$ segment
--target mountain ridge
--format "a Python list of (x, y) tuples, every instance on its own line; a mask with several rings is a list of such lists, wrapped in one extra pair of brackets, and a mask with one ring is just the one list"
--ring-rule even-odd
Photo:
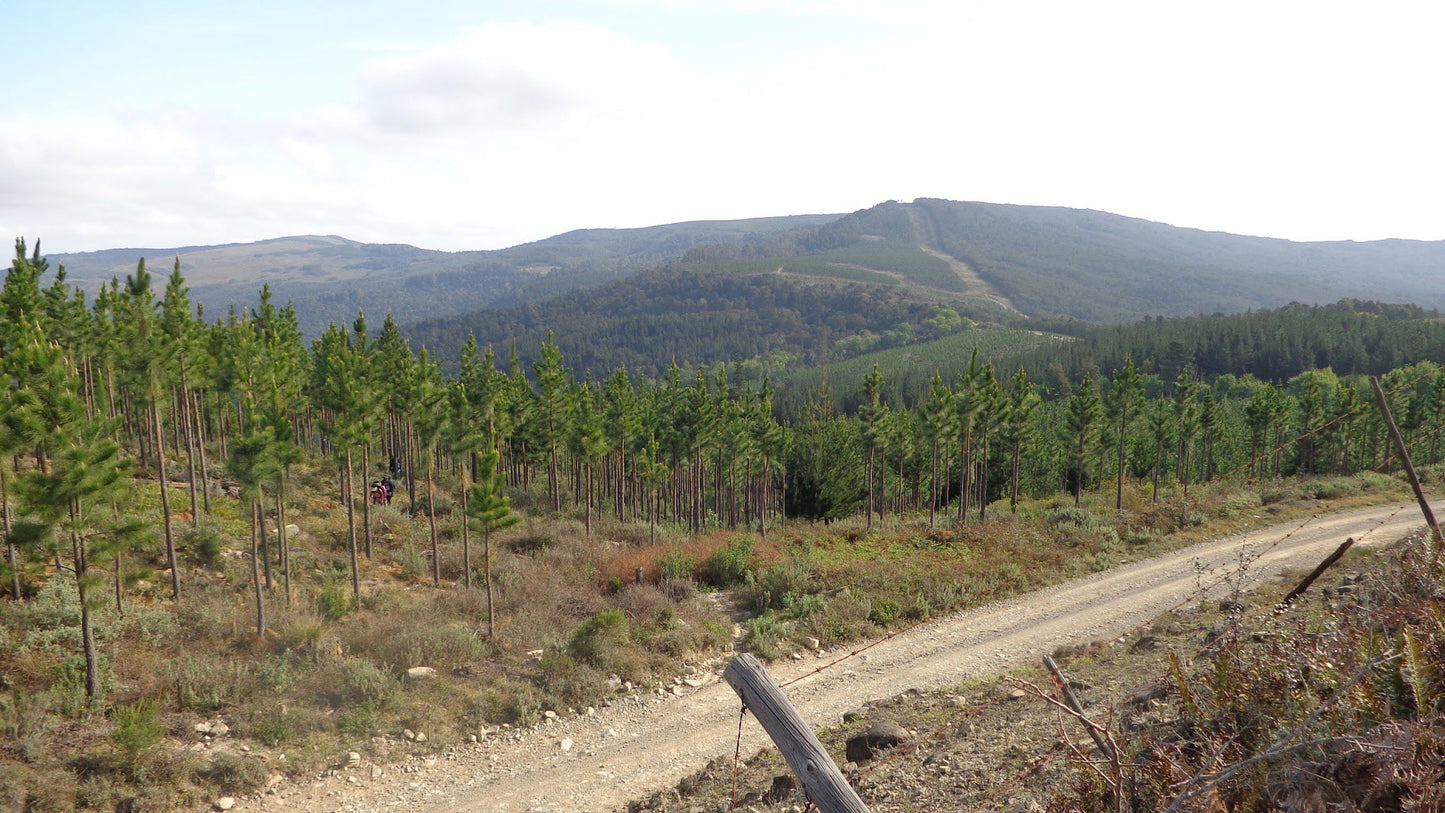
[(52, 264), (65, 264), (73, 283), (93, 291), (111, 277), (128, 274), (142, 255), (157, 266), (179, 256), (194, 298), (212, 313), (251, 306), (262, 284), (271, 284), (276, 300), (294, 303), (304, 333), (315, 336), (329, 323), (347, 324), (361, 310), (377, 322), (386, 313), (433, 336), (436, 321), (531, 305), (546, 313), (554, 296), (618, 282), (640, 272), (673, 267), (722, 274), (778, 272), (802, 281), (832, 278), (857, 284), (901, 286), (926, 299), (992, 304), (1031, 317), (1062, 317), (1104, 323), (1281, 306), (1293, 301), (1322, 305), (1349, 297), (1445, 308), (1445, 242), (1392, 238), (1367, 241), (1300, 241), (1198, 229), (1096, 210), (919, 198), (911, 202), (890, 201), (846, 215), (808, 215), (693, 221), (629, 229), (581, 228), (503, 249), (447, 252), (400, 243), (366, 244), (337, 235), (297, 235), (244, 243), (164, 249), (115, 249), (51, 256)]

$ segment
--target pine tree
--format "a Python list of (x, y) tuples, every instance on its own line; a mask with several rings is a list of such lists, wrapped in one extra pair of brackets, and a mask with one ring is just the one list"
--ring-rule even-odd
[(979, 360), (979, 351), (976, 345), (972, 352), (969, 364), (959, 377), (953, 398), (960, 445), (959, 504), (958, 518), (960, 522), (966, 520), (971, 502), (973, 481), (975, 433), (980, 414), (986, 406), (982, 390), (983, 385), (984, 369)]
[(1174, 439), (1177, 444), (1176, 475), (1187, 496), (1190, 479), (1190, 453), (1193, 440), (1199, 432), (1199, 409), (1197, 399), (1198, 386), (1189, 370), (1181, 370), (1174, 383), (1173, 411), (1174, 431)]
[(929, 528), (934, 527), (940, 499), (946, 494), (946, 488), (941, 488), (940, 484), (949, 482), (946, 467), (940, 480), (939, 464), (940, 458), (947, 459), (947, 445), (954, 432), (955, 415), (951, 391), (946, 387), (940, 374), (935, 372), (930, 383), (929, 398), (924, 407), (924, 419), (930, 450)]
[(875, 489), (877, 478), (875, 473), (877, 452), (880, 439), (880, 427), (886, 408), (882, 402), (882, 393), (884, 382), (878, 365), (874, 364), (870, 372), (864, 379), (864, 389), (863, 402), (859, 412), (864, 444), (867, 450), (865, 476), (867, 494), (865, 503), (866, 527), (872, 528), (872, 515), (878, 504), (875, 498)]
[(413, 387), (410, 415), (421, 453), (421, 461), (425, 477), (425, 490), (427, 501), (429, 536), (432, 558), (432, 571), (434, 586), (440, 586), (441, 568), (436, 522), (434, 476), (435, 460), (438, 446), (445, 433), (448, 416), (447, 387), (436, 362), (427, 350), (423, 349), (417, 368), (417, 376)]
[(1071, 444), (1070, 464), (1072, 475), (1071, 489), (1075, 499), (1075, 507), (1079, 506), (1082, 492), (1091, 483), (1089, 461), (1099, 436), (1099, 424), (1102, 417), (1102, 406), (1097, 386), (1091, 374), (1086, 374), (1077, 391), (1068, 402), (1065, 428)]
[(38, 443), (44, 447), (48, 466), (23, 473), (15, 485), (23, 513), (30, 519), (15, 524), (14, 536), (30, 549), (49, 546), (58, 566), (66, 556), (61, 543), (69, 548), (69, 566), (62, 569), (74, 574), (80, 610), (81, 648), (86, 670), (85, 689), (88, 700), (97, 700), (101, 693), (99, 657), (90, 613), (99, 604), (91, 558), (129, 544), (145, 528), (141, 523), (118, 515), (111, 507), (124, 501), (131, 482), (129, 464), (104, 423), (90, 420), (75, 378), (59, 348), (37, 344), (30, 347), (32, 376), (25, 383), (33, 398), (29, 405), (41, 419)]
[(1116, 511), (1122, 509), (1123, 484), (1126, 471), (1125, 454), (1129, 428), (1142, 395), (1141, 378), (1130, 357), (1126, 357), (1124, 366), (1116, 372), (1109, 398), (1110, 409), (1115, 418), (1118, 436), (1117, 441)]
[(549, 331), (547, 339), (541, 347), (540, 359), (533, 365), (537, 386), (537, 399), (538, 427), (542, 441), (548, 452), (548, 493), (552, 500), (554, 511), (561, 511), (561, 493), (558, 473), (559, 447), (567, 435), (566, 419), (570, 411), (568, 401), (567, 372), (562, 362), (562, 356)]
[(251, 564), (256, 633), (258, 637), (264, 635), (266, 620), (262, 570), (264, 562), (262, 548), (260, 543), (264, 530), (262, 511), (263, 484), (278, 473), (281, 467), (274, 454), (275, 440), (269, 427), (257, 425), (230, 446), (230, 454), (226, 465), (227, 475), (240, 485), (242, 498), (249, 507), (251, 534)]
[(1013, 376), (1008, 393), (1004, 435), (1010, 449), (1011, 468), (1010, 487), (1010, 510), (1016, 514), (1020, 487), (1020, 472), (1023, 450), (1032, 444), (1037, 434), (1035, 419), (1040, 399), (1024, 368), (1020, 367)]
[(163, 405), (163, 381), (168, 377), (173, 347), (167, 343), (156, 313), (157, 306), (152, 287), (150, 275), (143, 257), (138, 263), (135, 273), (126, 277), (124, 290), (125, 336), (126, 364), (134, 378), (135, 395), (148, 407), (151, 432), (150, 437), (156, 461), (160, 497), (165, 555), (170, 575), (172, 598), (179, 599), (181, 594), (179, 567), (172, 525), (164, 434), (162, 423)]
[(580, 477), (578, 501), (584, 504), (584, 522), (585, 534), (590, 537), (592, 533), (594, 496), (594, 465), (609, 449), (603, 413), (598, 403), (597, 389), (588, 373), (583, 383), (575, 387), (568, 400), (572, 403), (572, 413), (568, 423), (570, 428), (569, 445), (573, 459), (578, 463)]
[(484, 546), (483, 565), (487, 593), (488, 639), (496, 641), (493, 578), (490, 559), (491, 549), (490, 537), (493, 532), (509, 527), (520, 521), (520, 517), (512, 511), (509, 499), (501, 493), (505, 479), (499, 467), (499, 456), (496, 451), (488, 451), (481, 456), (477, 479), (470, 487), (467, 512), (483, 535)]

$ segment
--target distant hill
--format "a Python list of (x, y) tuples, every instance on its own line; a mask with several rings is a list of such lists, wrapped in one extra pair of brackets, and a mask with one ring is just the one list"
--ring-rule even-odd
[(367, 244), (335, 236), (295, 236), (242, 244), (164, 248), (130, 248), (48, 256), (53, 267), (63, 263), (72, 282), (92, 292), (105, 282), (133, 272), (139, 259), (145, 258), (152, 272), (167, 273), (178, 256), (195, 301), (205, 304), (209, 316), (221, 316), (230, 307), (254, 306), (262, 284), (271, 284), (277, 300), (294, 303), (304, 332), (317, 336), (329, 322), (348, 323), (360, 309), (376, 319), (389, 311), (401, 322), (472, 312), (493, 306), (522, 304), (561, 292), (602, 284), (673, 260), (695, 246), (725, 242), (744, 245), (766, 239), (775, 232), (824, 224), (840, 215), (804, 215), (727, 221), (698, 221), (634, 229), (586, 229), (496, 251), (441, 252), (397, 244)]
[[(1058, 317), (1100, 323), (1129, 323), (1146, 317), (1240, 312), (1295, 303), (1323, 304), (1349, 298), (1445, 308), (1445, 243), (1398, 240), (1306, 243), (1202, 231), (1087, 210), (920, 199), (910, 203), (888, 202), (847, 215), (813, 215), (671, 224), (640, 229), (580, 230), (499, 251), (438, 252), (405, 245), (364, 244), (338, 237), (295, 237), (226, 246), (115, 250), (50, 257), (65, 266), (74, 282), (92, 290), (105, 280), (129, 273), (142, 255), (162, 274), (178, 255), (196, 298), (212, 317), (253, 303), (263, 282), (297, 308), (304, 332), (315, 336), (331, 321), (347, 323), (362, 309), (376, 325), (387, 311), (446, 360), (471, 331), (486, 341), (527, 344), (552, 329), (600, 364), (609, 359), (653, 370), (675, 356), (697, 363), (760, 352), (826, 362), (843, 324), (878, 332), (894, 311), (827, 321), (821, 308), (772, 309), (763, 291), (787, 301), (799, 290), (827, 290), (822, 298), (845, 314), (886, 300), (878, 291), (923, 310), (944, 302), (977, 321), (1017, 328), (1049, 328)], [(769, 327), (762, 313), (772, 313), (785, 323)], [(593, 298), (576, 292), (611, 285)], [(718, 344), (705, 348), (704, 335), (718, 335)], [(649, 344), (638, 337), (676, 336)]]
[[(879, 349), (939, 340), (921, 327), (936, 306), (946, 305), (986, 328), (1077, 333), (1085, 323), (1130, 323), (1147, 317), (1242, 312), (1299, 303), (1324, 304), (1350, 298), (1445, 306), (1445, 244), (1394, 240), (1369, 243), (1304, 243), (1191, 230), (1094, 211), (921, 199), (912, 203), (889, 202), (825, 222), (776, 231), (761, 239), (698, 244), (663, 269), (512, 308), (499, 308), (412, 323), (407, 335), (451, 361), (469, 333), (503, 353), (514, 342), (527, 362), (550, 330), (575, 369), (601, 374), (618, 365), (653, 374), (671, 361), (702, 364), (739, 359), (779, 372), (849, 359), (855, 339), (892, 335)], [(946, 342), (916, 353), (887, 355), (918, 367), (909, 374), (922, 379)]]
[[(1349, 298), (1412, 303), (1431, 308), (1445, 307), (1445, 242), (1390, 240), (1367, 242), (1302, 242), (1201, 231), (1088, 210), (919, 199), (912, 204), (887, 204), (857, 215), (876, 218), (892, 207), (908, 208), (932, 226), (931, 237), (940, 250), (974, 268), (979, 276), (1002, 291), (1018, 309), (1031, 315), (1062, 315), (1093, 322), (1131, 322), (1147, 316), (1176, 316), (1275, 307), (1289, 303), (1322, 304)], [(845, 228), (846, 219), (827, 228)]]

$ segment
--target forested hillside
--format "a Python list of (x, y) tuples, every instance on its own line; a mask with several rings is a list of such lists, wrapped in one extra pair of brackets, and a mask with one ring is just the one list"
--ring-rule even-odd
[(965, 262), (1007, 294), (1020, 310), (1031, 315), (1062, 315), (1093, 322), (1132, 321), (1146, 317), (1241, 311), (1296, 302), (1318, 304), (1348, 298), (1411, 302), (1433, 308), (1445, 307), (1445, 243), (1400, 240), (1304, 243), (1196, 230), (1087, 210), (918, 199), (911, 205), (930, 220), (941, 250)]
[(179, 257), (196, 300), (214, 317), (250, 305), (260, 285), (270, 284), (278, 302), (293, 303), (300, 328), (307, 337), (319, 335), (330, 322), (347, 323), (360, 311), (408, 322), (541, 299), (560, 292), (593, 286), (670, 262), (694, 246), (721, 243), (750, 245), (776, 232), (825, 223), (837, 215), (806, 215), (726, 221), (697, 221), (634, 229), (582, 229), (501, 250), (444, 252), (404, 245), (366, 244), (334, 236), (289, 237), (244, 244), (172, 248), (121, 249), (51, 256), (51, 262), (66, 269), (73, 283), (92, 294), (113, 277), (125, 277), (142, 257), (168, 266)]
[(432, 321), (407, 327), (404, 332), (414, 344), (431, 348), (444, 359), (453, 360), (468, 336), (505, 357), (515, 343), (520, 360), (528, 365), (537, 359), (537, 349), (550, 333), (576, 370), (600, 377), (621, 366), (634, 375), (656, 378), (674, 362), (691, 368), (740, 359), (773, 370), (834, 358), (840, 342), (902, 331), (896, 342), (912, 341), (934, 332), (960, 329), (964, 323), (955, 309), (950, 319), (938, 322), (939, 301), (902, 287), (827, 280), (803, 280), (769, 271), (712, 273), (685, 265), (644, 273), (594, 289), (569, 293), (541, 303)]

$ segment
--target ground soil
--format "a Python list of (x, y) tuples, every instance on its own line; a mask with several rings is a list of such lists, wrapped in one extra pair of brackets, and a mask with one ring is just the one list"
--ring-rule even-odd
[[(1088, 706), (1107, 716), (1117, 700), (1148, 691), (1159, 677), (1160, 640), (1198, 641), (1219, 622), (1220, 599), (1314, 566), (1348, 536), (1364, 547), (1388, 545), (1422, 523), (1413, 504), (1349, 511), (1209, 542), (986, 607), (939, 618), (853, 652), (827, 652), (771, 664), (768, 669), (806, 720), (840, 756), (845, 736), (883, 717), (916, 732), (915, 743), (885, 758), (845, 768), (873, 811), (926, 811), (982, 808), (1032, 810), (1060, 778), (1070, 750), (1087, 751), (1083, 730), (1060, 719), (1029, 687), (1049, 683), (1038, 667), (1042, 654), (1090, 651), (1091, 656), (1064, 662)], [(282, 785), (263, 795), (238, 800), (235, 809), (341, 811), (607, 811), (627, 808), (688, 811), (804, 809), (798, 792), (766, 796), (774, 777), (788, 772), (755, 720), (743, 715), (739, 743), (740, 700), (719, 677), (723, 661), (660, 694), (622, 695), (594, 712), (567, 713), (532, 730), (496, 732), (479, 741), (382, 765), (344, 761), (315, 783)], [(862, 711), (859, 720), (843, 725), (844, 713)], [(744, 757), (733, 786), (735, 752)]]

